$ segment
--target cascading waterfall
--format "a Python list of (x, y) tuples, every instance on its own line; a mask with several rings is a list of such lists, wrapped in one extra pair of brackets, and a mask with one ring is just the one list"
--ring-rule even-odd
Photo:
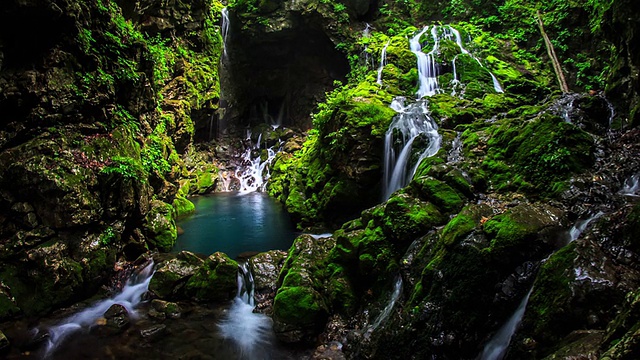
[(273, 342), (272, 322), (270, 318), (266, 315), (253, 312), (255, 306), (253, 277), (247, 262), (241, 262), (239, 265), (237, 278), (238, 286), (237, 294), (232, 304), (225, 317), (218, 326), (222, 337), (232, 341), (238, 348), (241, 358), (252, 359), (269, 359), (268, 348)]
[(505, 355), (511, 340), (524, 315), (528, 301), (532, 292), (533, 288), (531, 288), (514, 313), (508, 320), (498, 331), (485, 346), (482, 353), (478, 358), (480, 360), (501, 360)]
[[(459, 31), (448, 25), (442, 26), (424, 27), (420, 32), (410, 39), (410, 49), (416, 55), (417, 59), (419, 78), (419, 89), (416, 94), (418, 99), (427, 96), (431, 96), (441, 91), (437, 79), (438, 73), (434, 56), (439, 52), (440, 41), (444, 40), (448, 40), (456, 43), (461, 53), (470, 57), (476, 61), (480, 66), (488, 72), (492, 79), (494, 90), (498, 93), (503, 93), (504, 91), (495, 75), (485, 67), (479, 59), (473, 55), (465, 48)], [(422, 50), (422, 46), (419, 39), (429, 30), (434, 44), (432, 49), (426, 55)], [(452, 60), (453, 74), (453, 78), (452, 83), (455, 95), (456, 86), (460, 84), (459, 78), (457, 74), (456, 65), (457, 56)]]
[[(435, 155), (441, 146), (442, 136), (437, 132), (438, 127), (434, 120), (428, 113), (426, 101), (419, 101), (404, 107), (404, 98), (396, 98), (390, 107), (399, 112), (393, 120), (385, 136), (384, 175), (384, 200), (388, 199), (394, 191), (407, 185), (415, 173), (421, 161), (425, 158)], [(416, 160), (412, 162), (413, 144), (419, 137), (427, 143)]]
[(394, 282), (394, 288), (389, 300), (384, 308), (376, 318), (366, 329), (364, 336), (368, 338), (390, 315), (394, 307), (402, 292), (403, 281), (401, 276), (397, 275)]
[(96, 324), (97, 319), (101, 318), (104, 314), (112, 305), (117, 304), (123, 306), (127, 311), (130, 318), (137, 318), (136, 308), (142, 301), (142, 296), (148, 289), (149, 283), (154, 272), (154, 263), (151, 261), (139, 271), (133, 274), (124, 287), (121, 292), (112, 298), (103, 300), (84, 310), (67, 318), (60, 323), (47, 329), (48, 337), (43, 357), (47, 358), (53, 354), (56, 350), (68, 337), (81, 330), (90, 328)]
[[(240, 191), (246, 193), (246, 192), (263, 191), (270, 176), (269, 166), (273, 161), (278, 151), (280, 151), (281, 143), (279, 142), (275, 145), (266, 149), (267, 151), (267, 157), (263, 162), (259, 151), (257, 156), (253, 157), (252, 158), (254, 150), (259, 150), (261, 149), (261, 135), (260, 135), (256, 144), (253, 144), (246, 149), (242, 157), (243, 166), (234, 172), (234, 177), (240, 181)], [(247, 136), (248, 141), (251, 137), (251, 133), (249, 132)]]
[(377, 76), (377, 84), (382, 85), (382, 74), (384, 67), (386, 64), (386, 55), (387, 49), (390, 43), (390, 39), (385, 45), (382, 50), (381, 52), (380, 65), (378, 69)]
[(426, 54), (422, 51), (422, 46), (419, 39), (429, 30), (429, 26), (425, 26), (420, 32), (410, 39), (410, 50), (417, 56), (417, 65), (419, 80), (419, 88), (416, 94), (417, 99), (421, 99), (422, 97), (435, 95), (439, 89), (437, 79), (436, 62), (435, 64), (434, 54), (439, 45), (439, 40), (436, 26), (432, 27), (431, 33), (434, 43), (432, 50)]

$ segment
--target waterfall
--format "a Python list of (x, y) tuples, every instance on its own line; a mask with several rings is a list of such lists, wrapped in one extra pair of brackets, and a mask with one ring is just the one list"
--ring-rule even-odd
[[(446, 26), (444, 29), (444, 33), (443, 38), (450, 40), (455, 41), (459, 48), (462, 54), (468, 55), (473, 59), (483, 68), (487, 70), (492, 79), (494, 90), (498, 93), (502, 93), (504, 92), (499, 82), (492, 72), (485, 68), (479, 59), (471, 54), (466, 48), (464, 48), (461, 36), (458, 30), (450, 26)], [(453, 60), (454, 74), (454, 81), (458, 81), (455, 67), (455, 60), (457, 59), (457, 55)]]
[(381, 52), (380, 67), (379, 65), (377, 76), (377, 80), (376, 82), (380, 85), (382, 85), (382, 74), (384, 67), (386, 64), (386, 54), (387, 48), (390, 44), (390, 40), (388, 40)]
[(586, 229), (590, 222), (600, 217), (605, 214), (603, 212), (599, 212), (594, 215), (586, 219), (582, 220), (578, 220), (574, 225), (569, 231), (569, 242), (577, 240), (585, 229)]
[(223, 55), (226, 59), (227, 55), (227, 38), (229, 31), (229, 25), (230, 23), (229, 19), (229, 15), (227, 7), (224, 7), (221, 11), (222, 22), (221, 27), (221, 33), (223, 40)]
[[(428, 113), (426, 102), (419, 101), (404, 107), (403, 102), (405, 98), (396, 98), (390, 107), (399, 112), (394, 118), (385, 136), (384, 173), (384, 200), (388, 199), (394, 191), (407, 185), (415, 173), (421, 161), (425, 158), (435, 155), (440, 148), (442, 137), (437, 131), (437, 125), (432, 117)], [(419, 137), (427, 142), (427, 146), (421, 150), (418, 160), (412, 160), (413, 150), (413, 144)]]
[(384, 308), (371, 325), (367, 326), (364, 336), (368, 338), (390, 315), (394, 307), (402, 292), (402, 287), (403, 283), (401, 275), (397, 275), (394, 284), (394, 288), (389, 300)]
[[(275, 158), (276, 154), (280, 151), (281, 143), (279, 142), (274, 146), (267, 148), (267, 158), (263, 161), (261, 157), (260, 151), (262, 139), (261, 133), (256, 143), (246, 148), (242, 156), (242, 162), (243, 166), (239, 167), (234, 173), (234, 177), (239, 180), (240, 184), (239, 190), (242, 192), (264, 191), (270, 175), (269, 167)], [(248, 131), (247, 140), (251, 139), (251, 133)], [(254, 150), (257, 150), (257, 155), (253, 158)]]
[(629, 196), (634, 196), (634, 197), (638, 196), (638, 192), (640, 189), (640, 173), (638, 173), (633, 175), (627, 179), (625, 181), (622, 188), (619, 193), (622, 195)]
[(43, 357), (46, 358), (52, 355), (63, 342), (67, 338), (73, 334), (83, 329), (89, 328), (95, 325), (98, 319), (102, 318), (104, 314), (112, 305), (117, 304), (122, 306), (127, 310), (128, 316), (135, 319), (138, 315), (135, 309), (142, 301), (142, 296), (148, 289), (149, 283), (153, 274), (154, 262), (150, 260), (141, 270), (133, 274), (128, 280), (120, 293), (109, 299), (100, 301), (86, 309), (65, 319), (57, 325), (51, 327), (47, 329), (48, 337)]
[[(416, 94), (418, 99), (427, 96), (431, 96), (441, 91), (437, 80), (438, 72), (436, 66), (435, 56), (439, 51), (440, 42), (443, 40), (449, 40), (456, 43), (461, 53), (470, 57), (476, 61), (483, 69), (487, 70), (492, 79), (494, 91), (498, 93), (503, 93), (504, 91), (495, 75), (485, 67), (479, 59), (473, 55), (465, 48), (459, 31), (448, 25), (442, 26), (424, 27), (420, 32), (410, 39), (410, 48), (417, 58), (417, 64), (419, 76), (419, 89)], [(433, 47), (426, 55), (422, 50), (420, 39), (429, 29), (434, 43)], [(452, 60), (453, 76), (452, 84), (454, 87), (454, 96), (455, 94), (455, 86), (459, 84), (459, 79), (457, 74), (456, 65), (457, 56)]]
[(238, 283), (237, 295), (234, 299), (232, 304), (225, 317), (218, 325), (222, 337), (232, 341), (238, 348), (241, 358), (252, 359), (266, 359), (270, 357), (266, 350), (272, 342), (273, 335), (271, 319), (266, 315), (253, 312), (255, 306), (253, 277), (250, 270), (248, 262), (239, 263), (237, 279)]
[(512, 337), (516, 331), (518, 326), (520, 323), (525, 312), (528, 301), (533, 289), (532, 287), (521, 302), (516, 310), (508, 320), (498, 331), (485, 346), (482, 353), (478, 358), (480, 360), (501, 360), (506, 355), (506, 351), (510, 343)]
[(429, 30), (429, 26), (425, 26), (420, 32), (410, 39), (410, 50), (417, 56), (417, 66), (419, 78), (419, 89), (416, 94), (417, 99), (421, 99), (422, 97), (435, 95), (439, 89), (437, 81), (437, 73), (435, 65), (434, 53), (438, 49), (439, 41), (437, 34), (437, 26), (432, 27), (431, 34), (434, 41), (434, 45), (431, 51), (426, 54), (422, 51), (422, 46), (419, 39)]

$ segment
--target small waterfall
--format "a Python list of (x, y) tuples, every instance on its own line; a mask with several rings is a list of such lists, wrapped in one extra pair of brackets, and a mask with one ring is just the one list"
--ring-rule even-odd
[[(240, 183), (239, 191), (244, 192), (264, 191), (268, 180), (270, 176), (269, 168), (281, 146), (280, 142), (273, 146), (267, 149), (267, 158), (263, 161), (260, 155), (260, 151), (262, 139), (261, 133), (256, 144), (253, 144), (247, 148), (242, 156), (243, 166), (235, 171), (234, 176)], [(251, 139), (251, 133), (248, 131), (247, 140)], [(255, 149), (258, 154), (253, 158)]]
[[(420, 101), (413, 103), (406, 107), (403, 106), (404, 98), (396, 98), (390, 107), (399, 112), (393, 120), (385, 136), (384, 175), (384, 200), (388, 199), (394, 191), (407, 185), (415, 173), (421, 161), (425, 158), (435, 155), (441, 146), (442, 137), (437, 131), (438, 127), (434, 120), (428, 113), (426, 102)], [(422, 150), (417, 160), (411, 160), (413, 144), (419, 136), (427, 142), (427, 146)]]
[(569, 231), (569, 243), (578, 239), (582, 233), (592, 221), (600, 217), (605, 214), (603, 212), (599, 212), (594, 215), (586, 219), (582, 220), (578, 220), (574, 225)]
[(525, 312), (528, 301), (533, 289), (531, 288), (514, 313), (508, 320), (498, 331), (484, 347), (483, 351), (478, 358), (478, 360), (500, 360), (504, 358), (512, 337), (515, 333), (520, 323)]
[(134, 319), (138, 317), (135, 309), (142, 301), (142, 295), (147, 292), (150, 280), (153, 274), (154, 263), (152, 260), (139, 271), (133, 274), (124, 287), (121, 292), (112, 298), (103, 300), (84, 310), (67, 318), (60, 323), (47, 329), (49, 335), (43, 357), (47, 358), (52, 355), (61, 344), (71, 335), (81, 330), (89, 328), (95, 325), (98, 319), (102, 318), (104, 314), (112, 305), (117, 304), (122, 306), (127, 310), (128, 316)]
[(374, 331), (389, 317), (394, 307), (402, 292), (403, 281), (401, 276), (397, 275), (395, 279), (394, 285), (394, 289), (388, 302), (384, 308), (374, 321), (374, 322), (367, 327), (364, 336), (368, 339)]
[(378, 69), (377, 78), (377, 84), (382, 85), (382, 74), (384, 67), (386, 64), (386, 54), (387, 48), (390, 44), (390, 40), (388, 40), (381, 52), (380, 65)]
[(230, 25), (229, 17), (229, 13), (227, 7), (224, 7), (221, 11), (222, 22), (221, 27), (221, 33), (223, 40), (223, 55), (226, 59), (227, 55), (227, 39), (229, 31), (229, 23)]
[[(480, 66), (488, 72), (492, 79), (494, 90), (498, 93), (503, 93), (504, 91), (495, 75), (485, 67), (479, 59), (473, 55), (465, 48), (459, 31), (448, 25), (442, 26), (424, 27), (420, 32), (410, 39), (410, 49), (417, 57), (417, 62), (419, 77), (419, 89), (416, 95), (418, 99), (427, 96), (431, 96), (441, 91), (437, 79), (438, 73), (436, 65), (435, 56), (439, 51), (439, 45), (442, 40), (449, 40), (456, 43), (461, 53), (470, 57), (476, 61)], [(419, 39), (429, 30), (434, 43), (433, 48), (426, 54), (422, 52), (422, 46)], [(454, 96), (456, 86), (460, 84), (456, 68), (456, 62), (458, 55), (452, 60), (453, 74), (452, 84), (454, 88)]]
[(633, 175), (627, 179), (625, 181), (622, 188), (619, 193), (622, 195), (629, 196), (637, 197), (638, 196), (638, 192), (640, 189), (640, 173), (638, 173)]
[(273, 336), (271, 319), (266, 315), (253, 312), (255, 306), (253, 277), (250, 270), (248, 262), (239, 263), (237, 279), (238, 283), (238, 290), (233, 302), (224, 319), (218, 325), (221, 335), (225, 339), (231, 340), (238, 348), (241, 358), (248, 359), (267, 359), (270, 357), (267, 351), (272, 342)]
[[(464, 48), (461, 36), (458, 30), (450, 26), (446, 26), (444, 29), (444, 33), (443, 38), (450, 40), (455, 41), (459, 48), (462, 54), (468, 55), (478, 63), (482, 68), (486, 69), (479, 59), (471, 54), (466, 48)], [(499, 82), (492, 72), (487, 69), (488, 72), (492, 79), (494, 90), (498, 93), (502, 93), (504, 92)], [(457, 55), (454, 60), (454, 82), (458, 80), (455, 68), (455, 60), (457, 59)]]

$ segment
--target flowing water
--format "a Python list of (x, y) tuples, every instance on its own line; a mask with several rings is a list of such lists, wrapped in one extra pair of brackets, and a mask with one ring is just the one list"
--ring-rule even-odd
[(395, 279), (394, 283), (394, 287), (389, 299), (386, 305), (380, 313), (370, 325), (365, 328), (364, 336), (368, 338), (379, 326), (385, 322), (390, 315), (394, 307), (402, 292), (402, 288), (403, 284), (402, 278), (399, 274)]
[(100, 301), (89, 307), (63, 320), (57, 324), (49, 327), (45, 330), (38, 330), (38, 334), (43, 331), (47, 333), (48, 337), (43, 353), (43, 358), (50, 358), (62, 344), (76, 333), (82, 331), (87, 331), (97, 323), (98, 319), (102, 318), (107, 310), (113, 305), (117, 304), (123, 306), (127, 311), (129, 317), (134, 319), (138, 317), (136, 310), (137, 306), (142, 302), (142, 295), (146, 292), (153, 273), (154, 264), (151, 260), (146, 266), (128, 280), (122, 291), (112, 298)]
[(480, 360), (502, 360), (506, 354), (509, 345), (512, 337), (514, 334), (524, 315), (528, 301), (533, 289), (533, 287), (523, 299), (514, 313), (502, 327), (498, 331), (485, 346), (482, 352), (478, 358)]
[(640, 188), (640, 173), (638, 173), (633, 175), (626, 179), (624, 183), (622, 188), (619, 193), (622, 195), (629, 196), (634, 196), (634, 197), (638, 196), (638, 195)]
[(229, 23), (230, 25), (229, 17), (229, 13), (227, 7), (224, 7), (221, 12), (222, 23), (221, 26), (221, 33), (223, 40), (223, 55), (226, 59), (227, 55), (227, 39), (229, 31)]
[(287, 214), (280, 203), (261, 192), (243, 193), (229, 192), (197, 197), (192, 200), (196, 206), (196, 213), (178, 223), (184, 231), (178, 238), (174, 251), (186, 250), (206, 254), (221, 251), (233, 258), (244, 252), (250, 251), (285, 250), (290, 247), (296, 235), (293, 231), (293, 227)]
[(569, 242), (575, 241), (579, 238), (582, 233), (592, 221), (597, 219), (605, 214), (603, 212), (599, 212), (594, 215), (586, 219), (576, 221), (574, 225), (569, 231)]
[[(405, 107), (403, 103), (404, 98), (396, 98), (390, 107), (399, 112), (393, 120), (385, 136), (384, 173), (384, 200), (388, 199), (393, 192), (407, 185), (415, 173), (421, 161), (425, 158), (435, 155), (441, 147), (442, 136), (437, 131), (438, 127), (435, 121), (428, 113), (426, 101), (418, 101)], [(422, 141), (426, 144), (422, 148), (414, 150), (413, 146), (416, 141)]]
[(381, 52), (380, 65), (378, 69), (377, 76), (377, 84), (381, 85), (383, 84), (382, 79), (382, 74), (384, 67), (387, 63), (386, 59), (386, 55), (387, 49), (390, 43), (390, 39), (385, 45), (382, 50)]
[(436, 62), (434, 58), (434, 54), (438, 48), (439, 44), (439, 39), (437, 33), (437, 27), (435, 26), (431, 28), (431, 33), (434, 44), (432, 50), (425, 54), (422, 50), (422, 46), (420, 40), (422, 36), (429, 30), (429, 26), (425, 26), (420, 32), (410, 39), (410, 50), (417, 56), (417, 66), (419, 78), (419, 88), (416, 94), (417, 99), (421, 99), (422, 97), (435, 95), (438, 92), (439, 88), (437, 80)]
[(243, 262), (239, 264), (238, 276), (238, 291), (233, 303), (224, 318), (218, 325), (222, 337), (232, 342), (237, 348), (240, 358), (254, 360), (271, 358), (270, 350), (271, 346), (274, 341), (274, 335), (272, 329), (272, 320), (267, 316), (263, 314), (253, 312), (255, 306), (253, 277), (247, 262)]

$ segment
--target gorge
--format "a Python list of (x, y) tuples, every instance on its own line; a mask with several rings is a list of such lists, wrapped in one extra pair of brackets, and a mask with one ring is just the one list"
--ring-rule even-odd
[(0, 10), (0, 355), (8, 359), (138, 358), (239, 359), (632, 359), (640, 358), (640, 199), (640, 111), (638, 23), (630, 14), (632, 0), (519, 1), (441, 0), (432, 1), (344, 0), (140, 0), (9, 0)]

